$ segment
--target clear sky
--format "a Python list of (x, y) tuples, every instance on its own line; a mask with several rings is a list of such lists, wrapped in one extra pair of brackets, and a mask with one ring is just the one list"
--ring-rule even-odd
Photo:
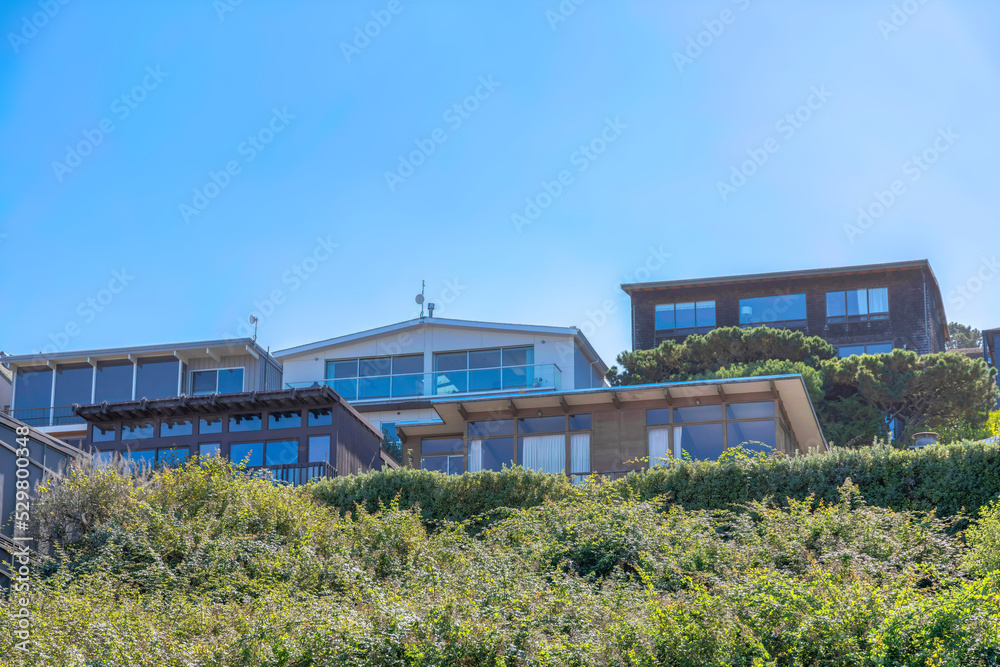
[(236, 335), (251, 311), (260, 315), (259, 341), (273, 350), (408, 319), (423, 278), (440, 317), (583, 327), (607, 363), (630, 345), (628, 301), (619, 283), (928, 258), (940, 280), (948, 318), (981, 327), (1000, 326), (997, 162), (1000, 5), (991, 0), (793, 2), (789, 0), (724, 0), (677, 2), (359, 0), (351, 2), (177, 0), (167, 3), (9, 1), (0, 9), (0, 254), (0, 348), (11, 354), (212, 339)]

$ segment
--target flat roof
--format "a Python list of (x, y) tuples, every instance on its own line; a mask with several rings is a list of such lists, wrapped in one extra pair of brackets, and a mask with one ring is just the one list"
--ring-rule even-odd
[[(17, 427), (27, 427), (29, 430), (29, 438), (33, 439), (61, 452), (73, 458), (78, 458), (89, 455), (85, 452), (51, 435), (39, 430), (16, 419), (0, 411), (0, 423), (16, 432)], [(15, 443), (3, 443), (11, 448), (17, 447)]]
[[(61, 362), (87, 362), (91, 360), (103, 360), (127, 358), (131, 356), (143, 356), (159, 354), (171, 355), (177, 352), (189, 352), (201, 349), (206, 351), (198, 357), (211, 356), (208, 351), (236, 354), (250, 353), (262, 357), (271, 357), (269, 353), (258, 345), (253, 338), (239, 338), (149, 345), (59, 352), (48, 354), (11, 355), (0, 358), (3, 364), (10, 366), (25, 365), (45, 365), (48, 361)], [(280, 363), (272, 357), (271, 362), (280, 367)], [(192, 357), (196, 355), (186, 355)]]
[(464, 430), (465, 416), (470, 412), (505, 412), (511, 409), (528, 411), (536, 409), (557, 407), (569, 412), (575, 410), (591, 410), (596, 407), (610, 405), (621, 406), (638, 401), (708, 398), (718, 401), (720, 389), (727, 398), (737, 398), (741, 395), (775, 392), (781, 401), (800, 446), (806, 448), (828, 449), (819, 421), (808, 394), (804, 380), (800, 374), (770, 376), (675, 382), (536, 393), (514, 393), (476, 397), (439, 398), (431, 402), (440, 419), (396, 423), (397, 429), (405, 435), (421, 436), (439, 434), (444, 428), (453, 427), (457, 431)]
[(930, 273), (937, 287), (937, 281), (927, 259), (840, 267), (797, 270), (709, 277), (692, 279), (659, 281), (621, 284), (621, 289), (631, 295), (633, 291), (640, 291), (722, 284), (756, 282), (771, 280), (804, 277), (813, 277), (831, 275), (857, 274), (915, 269), (925, 269)]
[(321, 349), (370, 339), (412, 328), (441, 326), (439, 327), (465, 328), (497, 331), (574, 336), (591, 360), (598, 363), (605, 373), (609, 368), (578, 327), (560, 327), (541, 325), (531, 325), (424, 317), (405, 321), (280, 350), (273, 353), (276, 358), (281, 359)]

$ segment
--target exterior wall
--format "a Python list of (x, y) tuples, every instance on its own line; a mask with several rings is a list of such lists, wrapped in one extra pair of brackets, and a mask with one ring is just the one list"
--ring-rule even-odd
[[(925, 270), (915, 268), (862, 274), (796, 277), (738, 284), (708, 285), (636, 291), (632, 294), (633, 349), (652, 349), (666, 339), (683, 340), (686, 336), (657, 335), (655, 331), (655, 308), (656, 304), (714, 300), (716, 304), (716, 327), (740, 326), (739, 303), (741, 298), (806, 293), (807, 324), (803, 333), (822, 337), (836, 347), (869, 343), (892, 343), (894, 347), (914, 350), (922, 354), (944, 350), (945, 315), (938, 307), (937, 287)], [(877, 287), (888, 287), (889, 319), (864, 322), (828, 323), (826, 316), (826, 292)]]
[(0, 411), (5, 411), (10, 408), (12, 401), (12, 382), (0, 371)]

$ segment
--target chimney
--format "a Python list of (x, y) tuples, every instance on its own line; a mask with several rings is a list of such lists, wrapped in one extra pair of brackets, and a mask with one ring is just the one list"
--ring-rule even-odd
[(428, 309), (428, 317), (433, 318), (434, 311), (435, 307), (435, 303), (428, 303), (427, 307)]

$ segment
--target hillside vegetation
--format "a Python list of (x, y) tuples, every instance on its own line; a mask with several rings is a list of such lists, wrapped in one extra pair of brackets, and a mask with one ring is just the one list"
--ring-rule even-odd
[[(1000, 506), (979, 499), (997, 496), (998, 446), (971, 445), (905, 453), (880, 449), (787, 460), (734, 458), (721, 463), (686, 464), (576, 488), (561, 478), (518, 469), (451, 477), (419, 471), (372, 473), (294, 489), (247, 478), (223, 460), (209, 459), (135, 478), (110, 469), (80, 470), (42, 492), (34, 506), (35, 530), (49, 542), (52, 551), (35, 585), (32, 654), (17, 653), (10, 603), (0, 613), (0, 654), (12, 664), (76, 666), (217, 665), (1000, 665)], [(949, 495), (947, 467), (956, 465), (967, 478)], [(779, 475), (798, 475), (800, 481), (763, 482)], [(792, 498), (765, 497), (784, 487)], [(961, 532), (967, 514), (974, 524)]]

